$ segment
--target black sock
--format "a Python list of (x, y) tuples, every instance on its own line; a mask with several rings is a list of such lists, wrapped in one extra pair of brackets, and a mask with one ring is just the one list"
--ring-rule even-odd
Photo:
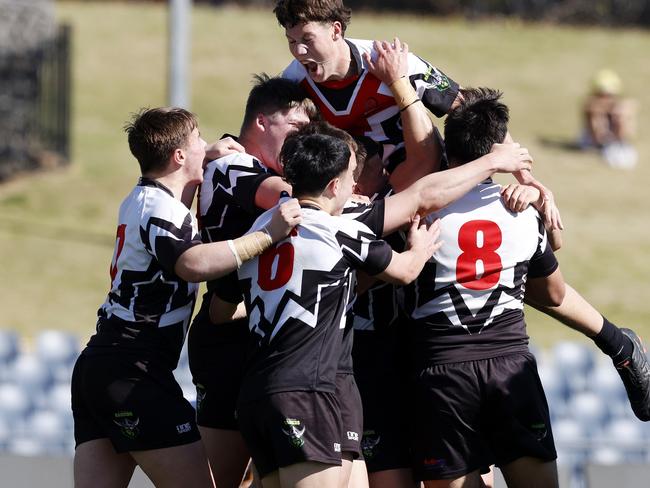
[(603, 317), (604, 322), (602, 329), (593, 339), (596, 345), (606, 354), (611, 357), (616, 365), (632, 356), (633, 349), (633, 344), (630, 338), (624, 335), (619, 328)]

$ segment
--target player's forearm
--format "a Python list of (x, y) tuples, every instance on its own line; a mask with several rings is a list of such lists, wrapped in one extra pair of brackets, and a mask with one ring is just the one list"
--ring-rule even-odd
[(175, 273), (184, 280), (190, 282), (200, 282), (215, 279), (237, 269), (238, 265), (237, 261), (226, 242), (222, 241), (220, 242), (208, 243), (195, 246), (185, 251), (178, 259), (175, 265)]
[(223, 241), (198, 245), (188, 249), (178, 259), (175, 265), (175, 271), (178, 276), (189, 282), (199, 282), (216, 279), (237, 269), (244, 262), (261, 254), (272, 245), (273, 241), (269, 234), (264, 231), (256, 231), (239, 238), (229, 241)]
[(435, 134), (434, 126), (428, 112), (410, 82), (407, 75), (389, 85), (401, 113), (402, 128), (406, 154), (406, 159), (393, 172), (390, 177), (390, 183), (396, 192), (402, 191), (415, 182), (419, 178), (439, 169), (440, 165), (441, 150), (440, 143)]
[(402, 191), (422, 177), (439, 170), (442, 150), (432, 121), (427, 111), (421, 101), (417, 101), (402, 112), (401, 116), (406, 154), (406, 159), (394, 169), (390, 177), (390, 183), (396, 192)]
[(413, 248), (400, 253), (394, 253), (393, 258), (385, 271), (377, 276), (380, 279), (387, 282), (400, 285), (407, 285), (417, 278), (430, 256), (423, 249), (417, 248)]
[(424, 215), (440, 210), (463, 196), (478, 184), (496, 173), (497, 167), (490, 153), (472, 162), (450, 169), (431, 174), (421, 178), (414, 186), (413, 192), (418, 203), (417, 213)]

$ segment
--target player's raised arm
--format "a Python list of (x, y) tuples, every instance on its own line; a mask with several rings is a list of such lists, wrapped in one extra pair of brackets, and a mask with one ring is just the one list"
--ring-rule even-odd
[(497, 172), (512, 172), (530, 168), (532, 159), (527, 149), (522, 147), (517, 142), (507, 144), (495, 144), (490, 153), (470, 163), (454, 168), (427, 175), (419, 180), (404, 191), (385, 199), (385, 210), (384, 235), (388, 235), (403, 226), (411, 220), (415, 214), (426, 215), (443, 208), (467, 193), (479, 183)]
[(392, 43), (385, 41), (374, 41), (373, 45), (377, 55), (373, 60), (368, 53), (364, 54), (365, 61), (370, 72), (390, 88), (400, 112), (406, 153), (406, 159), (395, 168), (390, 177), (390, 182), (395, 191), (401, 191), (423, 176), (440, 169), (440, 164), (442, 149), (429, 113), (424, 106), (410, 82), (408, 74), (408, 44), (402, 42), (396, 37)]

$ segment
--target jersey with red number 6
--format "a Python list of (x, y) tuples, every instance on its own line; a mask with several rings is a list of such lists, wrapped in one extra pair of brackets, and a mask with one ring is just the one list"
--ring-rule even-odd
[[(330, 215), (320, 210), (309, 207), (302, 210), (303, 220), (291, 234), (258, 257), (244, 263), (238, 271), (239, 282), (249, 318), (249, 327), (252, 333), (248, 366), (240, 391), (241, 401), (250, 401), (260, 396), (285, 391), (321, 391), (334, 393), (341, 348), (346, 307), (348, 303), (353, 269), (360, 269), (372, 275), (382, 272), (392, 259), (392, 250), (385, 241), (378, 240), (370, 228), (358, 221)], [(272, 210), (260, 216), (251, 230), (263, 228), (271, 219)]]

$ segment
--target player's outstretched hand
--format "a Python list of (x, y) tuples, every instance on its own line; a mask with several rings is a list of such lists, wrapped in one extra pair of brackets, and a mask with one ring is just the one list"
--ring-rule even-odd
[(501, 189), (501, 194), (504, 204), (510, 211), (519, 213), (523, 211), (532, 204), (541, 203), (541, 194), (540, 190), (532, 186), (516, 184), (509, 184)]
[(205, 161), (211, 161), (233, 153), (244, 153), (245, 151), (244, 147), (231, 137), (225, 137), (206, 146), (206, 154)]
[(555, 230), (562, 230), (564, 229), (559, 209), (556, 204), (553, 193), (549, 189), (538, 183), (537, 187), (541, 193), (541, 199), (542, 201), (538, 209), (543, 215), (545, 227), (548, 231)]
[(420, 216), (416, 214), (411, 224), (407, 238), (407, 249), (423, 253), (427, 261), (442, 245), (442, 241), (438, 241), (440, 234), (440, 223), (438, 219), (429, 225), (425, 222), (422, 224)]
[(279, 205), (274, 212), (271, 220), (266, 229), (274, 243), (286, 237), (296, 225), (300, 223), (302, 219), (300, 206), (297, 199), (292, 198)]
[(531, 171), (533, 160), (527, 148), (523, 147), (518, 143), (512, 142), (493, 145), (489, 154), (493, 160), (497, 168), (496, 172), (505, 173), (511, 173), (524, 170)]
[(408, 44), (400, 42), (399, 38), (395, 37), (393, 42), (374, 40), (373, 46), (377, 54), (376, 59), (372, 59), (369, 53), (364, 53), (364, 58), (371, 73), (384, 83), (389, 86), (400, 78), (408, 75)]

